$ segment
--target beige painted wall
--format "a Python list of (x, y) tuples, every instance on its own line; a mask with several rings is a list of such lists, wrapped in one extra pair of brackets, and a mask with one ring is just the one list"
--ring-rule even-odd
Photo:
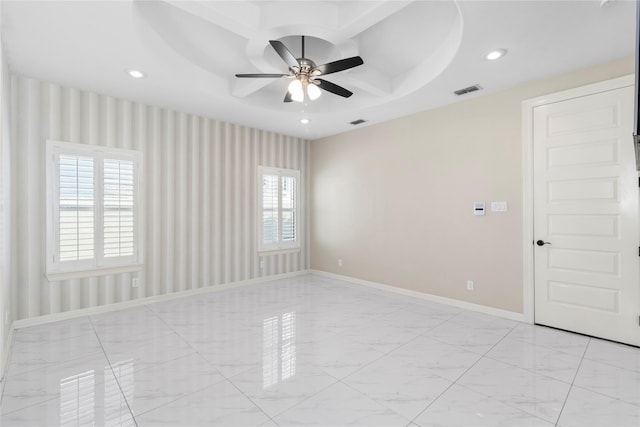
[[(522, 86), (311, 142), (311, 268), (398, 287), (521, 313), (523, 309), (522, 252), (522, 100), (628, 74), (633, 73), (633, 57), (620, 60)], [(508, 201), (508, 213), (494, 213), (490, 211), (490, 201)], [(474, 217), (473, 201), (485, 201), (488, 209), (485, 217)], [(475, 292), (466, 291), (466, 280), (475, 281)]]

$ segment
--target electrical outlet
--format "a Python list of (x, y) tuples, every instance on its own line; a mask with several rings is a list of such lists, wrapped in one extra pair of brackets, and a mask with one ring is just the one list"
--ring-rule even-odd
[(138, 280), (138, 278), (133, 278), (132, 281), (132, 286), (133, 288), (137, 288), (139, 283)]
[(467, 290), (472, 291), (474, 290), (474, 282), (470, 280), (469, 280), (466, 282), (467, 286)]
[(341, 267), (342, 267), (343, 263), (342, 259), (338, 259), (338, 266)]

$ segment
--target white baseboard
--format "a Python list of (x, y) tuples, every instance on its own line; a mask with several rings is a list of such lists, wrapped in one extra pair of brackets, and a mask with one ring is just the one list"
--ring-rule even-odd
[(310, 273), (317, 275), (335, 279), (392, 292), (403, 295), (443, 304), (457, 307), (512, 320), (521, 322), (525, 321), (524, 314), (500, 309), (449, 298), (420, 292), (397, 287), (379, 283), (317, 270), (309, 270)]
[(17, 320), (13, 322), (12, 329), (18, 329), (50, 323), (63, 320), (67, 320), (81, 317), (141, 306), (158, 302), (162, 302), (197, 295), (221, 291), (249, 285), (261, 283), (275, 280), (309, 274), (310, 270), (301, 270), (296, 272), (267, 276), (219, 285), (214, 285), (200, 288), (144, 298), (101, 306), (80, 309), (68, 312), (58, 313), (30, 318)]
[(154, 303), (173, 300), (190, 296), (222, 291), (239, 287), (308, 274), (309, 273), (396, 293), (425, 300), (479, 312), (517, 321), (524, 322), (524, 314), (453, 299), (429, 294), (337, 274), (316, 270), (302, 270), (295, 272), (268, 276), (225, 284), (211, 286), (123, 302), (100, 306), (18, 320), (13, 322), (10, 332), (0, 368), (3, 368), (7, 361), (13, 337), (14, 330), (65, 320), (141, 306)]
[(8, 335), (4, 344), (4, 351), (2, 355), (0, 355), (1, 358), (0, 363), (0, 381), (2, 381), (2, 387), (4, 387), (4, 383), (6, 372), (7, 367), (13, 345), (13, 339), (15, 331), (13, 324), (10, 327)]

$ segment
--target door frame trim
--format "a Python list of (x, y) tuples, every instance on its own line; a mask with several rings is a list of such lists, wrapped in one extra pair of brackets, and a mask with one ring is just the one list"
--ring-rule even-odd
[(522, 140), (523, 202), (523, 285), (523, 313), (524, 321), (531, 324), (535, 323), (534, 270), (534, 218), (533, 185), (534, 181), (533, 170), (533, 112), (536, 107), (586, 96), (635, 85), (634, 74), (620, 77), (530, 99), (524, 100), (522, 104), (522, 127), (523, 131)]

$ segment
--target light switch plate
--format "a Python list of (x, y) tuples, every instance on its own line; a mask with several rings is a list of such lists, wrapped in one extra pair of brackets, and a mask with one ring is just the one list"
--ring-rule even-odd
[(491, 208), (492, 212), (507, 212), (507, 202), (505, 201), (501, 201), (503, 202), (491, 202)]

